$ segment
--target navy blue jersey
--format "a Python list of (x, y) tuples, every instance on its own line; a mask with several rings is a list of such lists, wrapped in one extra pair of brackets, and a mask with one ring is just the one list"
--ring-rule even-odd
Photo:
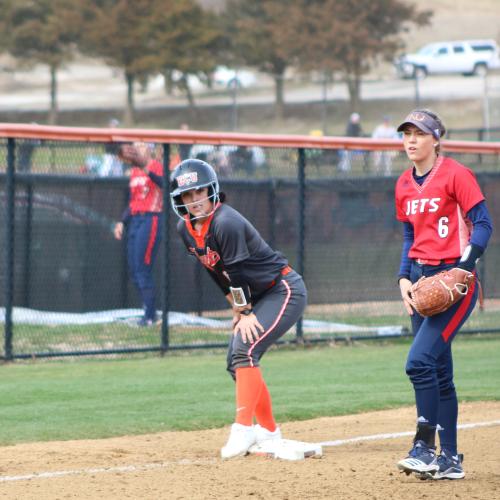
[(177, 224), (177, 229), (190, 254), (195, 255), (210, 272), (215, 273), (218, 282), (224, 290), (231, 285), (226, 267), (238, 264), (252, 295), (256, 296), (268, 289), (280, 274), (281, 270), (288, 265), (286, 258), (280, 253), (275, 251), (268, 245), (249, 221), (233, 208), (225, 204), (220, 204), (215, 211), (204, 223), (200, 231), (196, 232), (187, 216)]

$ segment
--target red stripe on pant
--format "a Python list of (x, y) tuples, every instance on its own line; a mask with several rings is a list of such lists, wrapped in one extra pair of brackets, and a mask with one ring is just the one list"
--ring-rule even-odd
[(153, 216), (152, 218), (151, 229), (147, 246), (144, 258), (144, 263), (149, 266), (151, 263), (152, 252), (156, 239), (158, 227), (158, 216)]
[(470, 304), (475, 291), (476, 283), (475, 279), (469, 291), (469, 292), (463, 299), (460, 305), (455, 314), (442, 332), (442, 337), (446, 343), (453, 332), (457, 328), (459, 324), (462, 320)]

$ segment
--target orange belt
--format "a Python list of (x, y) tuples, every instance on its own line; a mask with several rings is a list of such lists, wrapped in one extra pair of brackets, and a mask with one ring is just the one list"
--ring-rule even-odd
[(431, 265), (435, 266), (443, 264), (449, 264), (457, 262), (457, 258), (452, 258), (450, 259), (444, 259), (440, 260), (434, 259), (415, 259), (416, 263), (422, 265)]
[[(285, 266), (287, 267), (282, 268), (280, 272), (280, 274), (281, 276), (285, 276), (294, 270), (289, 266)], [(274, 280), (267, 286), (268, 289), (273, 287), (277, 282), (278, 281)]]

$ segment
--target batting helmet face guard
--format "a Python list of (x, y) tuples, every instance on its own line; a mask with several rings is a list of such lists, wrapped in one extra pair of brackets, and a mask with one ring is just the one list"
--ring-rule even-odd
[(207, 163), (201, 160), (195, 159), (188, 159), (181, 162), (173, 171), (170, 178), (170, 198), (172, 207), (177, 216), (183, 219), (185, 215), (189, 214), (189, 204), (184, 204), (182, 200), (182, 193), (203, 188), (208, 186), (208, 194), (207, 198), (212, 202), (212, 212), (201, 216), (191, 218), (194, 219), (211, 215), (215, 209), (216, 205), (219, 200), (219, 185), (216, 173), (212, 167)]

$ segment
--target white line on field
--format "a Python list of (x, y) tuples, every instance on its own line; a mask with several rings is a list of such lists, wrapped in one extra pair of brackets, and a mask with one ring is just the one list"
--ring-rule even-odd
[(183, 459), (171, 462), (149, 463), (151, 464), (109, 467), (97, 468), (91, 468), (72, 470), (48, 472), (36, 473), (24, 475), (12, 476), (0, 476), (0, 482), (17, 481), (36, 479), (52, 478), (68, 476), (88, 474), (133, 472), (151, 470), (155, 469), (181, 465), (193, 465), (214, 464), (218, 460), (214, 459), (199, 459), (195, 460)]
[[(83, 475), (106, 473), (123, 473), (130, 472), (145, 471), (181, 465), (211, 465), (217, 463), (217, 459), (214, 458), (210, 459), (197, 459), (195, 460), (183, 459), (177, 461), (123, 466), (81, 469), (49, 472), (43, 472), (23, 475), (11, 476), (0, 476), (0, 482), (24, 481), (36, 479), (48, 479), (68, 476)], [(370, 435), (340, 440), (329, 441), (317, 443), (326, 447), (331, 447), (358, 442), (391, 439), (414, 435), (414, 431), (406, 432)], [(488, 427), (500, 425), (500, 420), (493, 421), (464, 424), (459, 425), (458, 428), (463, 430), (484, 427)]]
[[(416, 431), (412, 431), (408, 432), (391, 433), (383, 434), (378, 434), (365, 436), (361, 436), (353, 438), (340, 440), (329, 441), (318, 443), (321, 445), (327, 447), (331, 447), (358, 442), (367, 441), (391, 439), (414, 435)], [(500, 420), (494, 420), (496, 421), (474, 423), (458, 425), (458, 429), (470, 429), (482, 427), (487, 427), (500, 425)]]

